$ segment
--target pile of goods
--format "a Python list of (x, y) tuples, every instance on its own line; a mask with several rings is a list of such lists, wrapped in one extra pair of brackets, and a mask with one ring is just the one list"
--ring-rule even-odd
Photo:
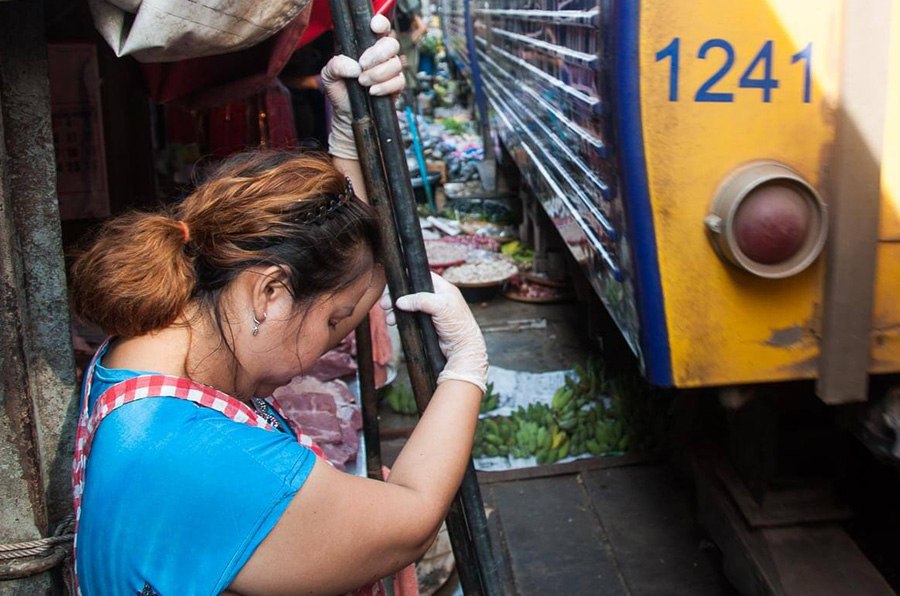
[(448, 239), (425, 240), (425, 246), (427, 258), (430, 268), (440, 273), (446, 268), (464, 263), (470, 256), (471, 250), (464, 244), (449, 242)]
[(571, 293), (565, 284), (543, 279), (533, 275), (525, 274), (511, 279), (508, 288), (504, 293), (505, 297), (515, 301), (537, 303), (550, 303), (570, 299)]
[(457, 235), (440, 239), (443, 243), (466, 247), (476, 250), (483, 250), (491, 252), (500, 252), (500, 242), (494, 238), (484, 235)]
[(457, 81), (451, 74), (448, 62), (448, 56), (443, 41), (442, 31), (434, 20), (419, 43), (420, 60), (416, 83), (412, 90), (417, 91), (418, 108), (427, 114), (448, 109), (458, 109), (460, 88), (466, 86), (465, 80)]
[(423, 126), (428, 138), (423, 144), (426, 159), (443, 161), (447, 167), (447, 182), (474, 181), (479, 179), (478, 165), (484, 158), (484, 150), (482, 140), (468, 114), (464, 113), (457, 113), (452, 116), (430, 121), (423, 118)]
[(496, 200), (462, 200), (453, 202), (438, 217), (432, 216), (427, 220), (449, 235), (426, 240), (426, 249), (430, 267), (449, 281), (460, 287), (481, 288), (501, 285), (519, 273), (522, 269), (502, 243), (515, 232), (506, 223), (512, 219), (510, 208)]
[[(482, 141), (470, 116), (464, 111), (452, 111), (442, 110), (444, 117), (436, 119), (420, 115), (415, 118), (423, 154), (426, 162), (443, 162), (446, 166), (446, 181), (454, 182), (475, 181), (479, 179), (478, 165), (484, 158), (484, 150)], [(412, 136), (409, 130), (405, 114), (398, 114), (401, 132), (406, 144), (408, 157), (413, 158)], [(412, 176), (418, 176), (418, 172), (414, 171)]]
[(449, 202), (447, 206), (441, 213), (445, 217), (469, 223), (491, 223), (499, 225), (510, 225), (516, 222), (514, 214), (506, 202), (493, 198), (483, 198), (484, 190), (479, 182), (465, 184), (449, 183), (444, 186)]
[(347, 463), (355, 461), (359, 447), (359, 432), (362, 427), (361, 412), (354, 395), (346, 384), (341, 380), (322, 381), (312, 376), (297, 376), (290, 383), (275, 390), (273, 396), (281, 406), (287, 416), (300, 426), (304, 433), (310, 436), (321, 448), (327, 457), (337, 468), (344, 470)]
[(518, 240), (514, 240), (503, 245), (501, 252), (509, 257), (524, 269), (530, 269), (533, 263), (534, 257), (534, 253), (532, 249), (522, 246)]
[[(355, 338), (352, 332), (337, 346), (325, 354), (302, 375), (296, 377), (288, 384), (278, 388), (273, 392), (273, 396), (281, 406), (285, 414), (319, 445), (330, 462), (340, 469), (345, 470), (348, 464), (356, 462), (359, 450), (362, 422), (361, 409), (355, 394), (342, 379), (354, 379), (357, 371)], [(372, 327), (376, 380), (377, 385), (385, 384), (388, 374), (388, 364), (392, 358), (392, 348), (385, 324), (373, 321)], [(373, 309), (373, 313), (379, 313), (382, 318), (384, 311)]]
[[(511, 208), (503, 201), (495, 199), (475, 198), (451, 199), (447, 206), (440, 214), (444, 219), (453, 221), (461, 232), (469, 237), (484, 238), (485, 242), (494, 241), (488, 246), (492, 250), (499, 250), (503, 243), (515, 242), (517, 238), (517, 232), (515, 225), (517, 220)], [(448, 198), (450, 193), (449, 189), (459, 185), (446, 184), (445, 188)]]
[[(385, 398), (391, 410), (398, 414), (409, 415), (417, 415), (418, 411), (414, 396), (410, 388), (399, 384), (390, 386), (385, 395)], [(489, 382), (481, 403), (480, 412), (487, 412), (498, 407), (500, 398), (499, 394), (494, 391), (493, 383)]]
[(498, 259), (471, 262), (448, 268), (444, 271), (443, 276), (446, 280), (458, 286), (475, 286), (499, 284), (509, 279), (518, 273), (518, 268), (513, 263), (498, 258)]
[(485, 413), (495, 409), (500, 405), (500, 395), (494, 390), (494, 386), (492, 382), (488, 382), (486, 385), (486, 390), (482, 398), (482, 401), (480, 407), (480, 413)]
[(633, 433), (623, 420), (620, 401), (607, 395), (610, 389), (602, 368), (590, 365), (584, 368), (576, 365), (574, 374), (567, 376), (565, 384), (556, 391), (550, 404), (532, 403), (525, 407), (520, 405), (510, 416), (487, 416), (478, 421), (472, 457), (533, 458), (537, 464), (549, 464), (573, 456), (619, 455), (628, 450), (632, 442)]
[(432, 85), (432, 90), (439, 106), (443, 108), (451, 108), (457, 100), (459, 92), (459, 84), (455, 81), (450, 79), (443, 73), (439, 73), (434, 79)]

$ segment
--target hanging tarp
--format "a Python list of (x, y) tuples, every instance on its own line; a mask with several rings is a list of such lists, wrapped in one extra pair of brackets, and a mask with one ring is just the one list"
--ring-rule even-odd
[(166, 62), (229, 53), (252, 46), (272, 36), (286, 26), (309, 4), (310, 0), (211, 0), (205, 3), (193, 0), (89, 0), (95, 26), (118, 57), (129, 55), (142, 62)]

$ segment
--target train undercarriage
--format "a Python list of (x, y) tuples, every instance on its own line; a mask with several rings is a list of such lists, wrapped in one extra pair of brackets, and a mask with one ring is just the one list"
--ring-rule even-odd
[[(893, 504), (900, 501), (900, 415), (900, 392), (896, 376), (873, 377), (870, 401), (843, 406), (828, 406), (815, 395), (814, 381), (803, 381), (675, 391), (677, 405), (670, 447), (681, 452), (682, 469), (693, 478), (696, 490), (697, 520), (722, 553), (723, 572), (741, 594), (760, 595), (846, 594), (879, 596), (895, 594), (900, 588), (900, 554), (896, 555), (896, 537), (900, 531), (900, 510)], [(504, 189), (519, 186), (525, 220), (520, 235), (535, 246), (535, 267), (556, 276), (564, 242), (503, 150), (496, 178)], [(565, 264), (593, 313), (590, 335), (612, 359), (613, 368), (632, 357), (629, 348), (575, 261), (571, 259)]]

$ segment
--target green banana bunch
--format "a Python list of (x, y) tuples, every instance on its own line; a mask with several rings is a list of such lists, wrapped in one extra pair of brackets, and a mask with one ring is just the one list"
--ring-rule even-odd
[[(538, 464), (550, 464), (567, 457), (589, 454), (597, 456), (626, 452), (632, 442), (631, 432), (622, 421), (619, 401), (604, 401), (609, 386), (602, 366), (589, 361), (586, 366), (576, 365), (573, 373), (567, 376), (563, 385), (554, 392), (549, 404), (535, 403), (517, 407), (509, 416), (493, 416), (479, 421), (473, 451), (475, 457), (509, 457), (520, 458), (535, 457)], [(493, 387), (489, 385), (482, 403), (482, 412), (496, 408)]]
[(412, 391), (407, 387), (400, 385), (392, 385), (387, 391), (385, 398), (390, 408), (397, 413), (407, 415), (413, 415), (418, 414), (418, 408)]
[(561, 412), (566, 411), (567, 406), (570, 404), (575, 394), (570, 388), (563, 386), (556, 390), (552, 398), (551, 403), (552, 409), (556, 412)]
[(480, 408), (480, 413), (486, 413), (499, 407), (500, 399), (500, 395), (494, 391), (494, 386), (492, 382), (486, 383), (486, 390), (483, 396)]

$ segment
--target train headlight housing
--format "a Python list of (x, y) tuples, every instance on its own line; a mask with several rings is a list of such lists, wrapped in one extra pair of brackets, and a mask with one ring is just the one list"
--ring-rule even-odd
[(828, 225), (825, 205), (814, 189), (795, 171), (782, 164), (771, 161), (758, 161), (737, 169), (722, 183), (717, 192), (710, 213), (705, 219), (710, 239), (720, 256), (742, 269), (758, 276), (768, 278), (782, 278), (797, 274), (814, 262), (824, 247)]

